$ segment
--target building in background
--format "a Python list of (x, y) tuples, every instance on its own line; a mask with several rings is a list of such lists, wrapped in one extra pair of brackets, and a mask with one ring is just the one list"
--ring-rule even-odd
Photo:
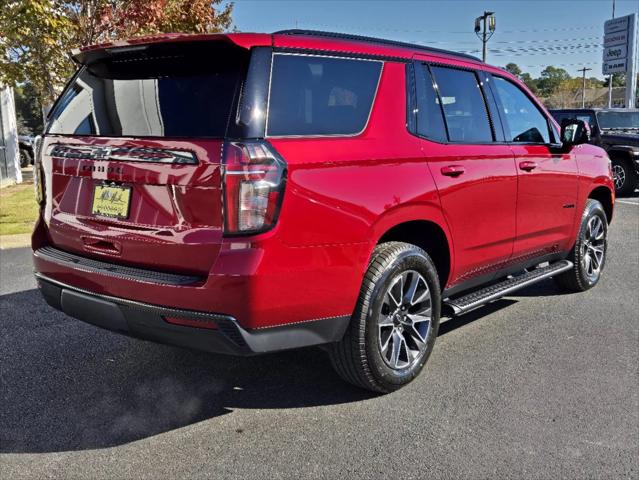
[(18, 183), (22, 181), (22, 174), (20, 168), (19, 146), (13, 89), (9, 87), (4, 87), (0, 84), (0, 186), (13, 183)]

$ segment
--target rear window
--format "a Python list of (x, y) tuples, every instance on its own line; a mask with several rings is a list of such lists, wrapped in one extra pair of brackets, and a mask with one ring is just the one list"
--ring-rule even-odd
[(493, 142), (493, 137), (486, 106), (478, 80), (474, 72), (444, 67), (433, 66), (432, 70), (439, 92), (446, 122), (450, 141), (457, 142), (474, 143)]
[(267, 134), (271, 136), (350, 135), (362, 132), (366, 126), (380, 77), (383, 62), (375, 60), (354, 59), (290, 54), (275, 54), (273, 58)]
[(124, 55), (112, 55), (83, 68), (65, 92), (51, 114), (48, 132), (55, 134), (99, 136), (174, 137), (224, 137), (247, 61), (242, 51), (204, 45), (175, 47), (169, 46)]

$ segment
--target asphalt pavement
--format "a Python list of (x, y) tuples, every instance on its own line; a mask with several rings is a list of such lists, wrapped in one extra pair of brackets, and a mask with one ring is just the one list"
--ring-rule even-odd
[(639, 203), (636, 195), (618, 204), (610, 233), (608, 264), (598, 287), (582, 294), (562, 294), (550, 279), (484, 308), (442, 324), (433, 355), (421, 376), (408, 387), (389, 395), (373, 395), (347, 385), (334, 374), (324, 351), (315, 348), (250, 358), (235, 358), (175, 348), (131, 339), (81, 323), (49, 309), (35, 288), (28, 249), (0, 250), (0, 476), (4, 478), (316, 478), (590, 478), (639, 477)]

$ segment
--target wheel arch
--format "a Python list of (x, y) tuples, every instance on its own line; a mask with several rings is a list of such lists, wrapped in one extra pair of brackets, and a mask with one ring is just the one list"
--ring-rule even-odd
[(618, 146), (613, 146), (607, 150), (607, 154), (611, 160), (616, 159), (621, 159), (630, 162), (632, 161), (632, 147)]
[(440, 285), (443, 290), (447, 284), (452, 268), (452, 264), (453, 254), (449, 238), (444, 228), (435, 221), (423, 219), (413, 219), (390, 225), (379, 236), (375, 244), (392, 241), (396, 241), (408, 243), (418, 246), (428, 253), (435, 265), (438, 275)]
[(589, 199), (593, 199), (599, 201), (602, 205), (604, 209), (608, 223), (609, 224), (611, 223), (613, 215), (614, 195), (612, 191), (608, 187), (604, 186), (597, 186), (591, 190), (588, 196)]

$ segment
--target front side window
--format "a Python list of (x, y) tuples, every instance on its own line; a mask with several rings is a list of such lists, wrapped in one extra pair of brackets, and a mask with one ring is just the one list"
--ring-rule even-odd
[(469, 143), (483, 143), (494, 141), (486, 106), (480, 86), (474, 72), (444, 67), (434, 66), (431, 68), (439, 93), (439, 97), (443, 108), (450, 141)]
[(522, 143), (545, 143), (550, 143), (549, 128), (546, 117), (542, 114), (538, 108), (520, 88), (511, 82), (501, 77), (493, 77), (495, 86), (500, 102), (500, 108), (505, 120), (507, 141)]
[(290, 54), (275, 54), (273, 58), (267, 129), (268, 136), (332, 135), (354, 135), (364, 130), (371, 110), (382, 68), (382, 62), (366, 60)]

